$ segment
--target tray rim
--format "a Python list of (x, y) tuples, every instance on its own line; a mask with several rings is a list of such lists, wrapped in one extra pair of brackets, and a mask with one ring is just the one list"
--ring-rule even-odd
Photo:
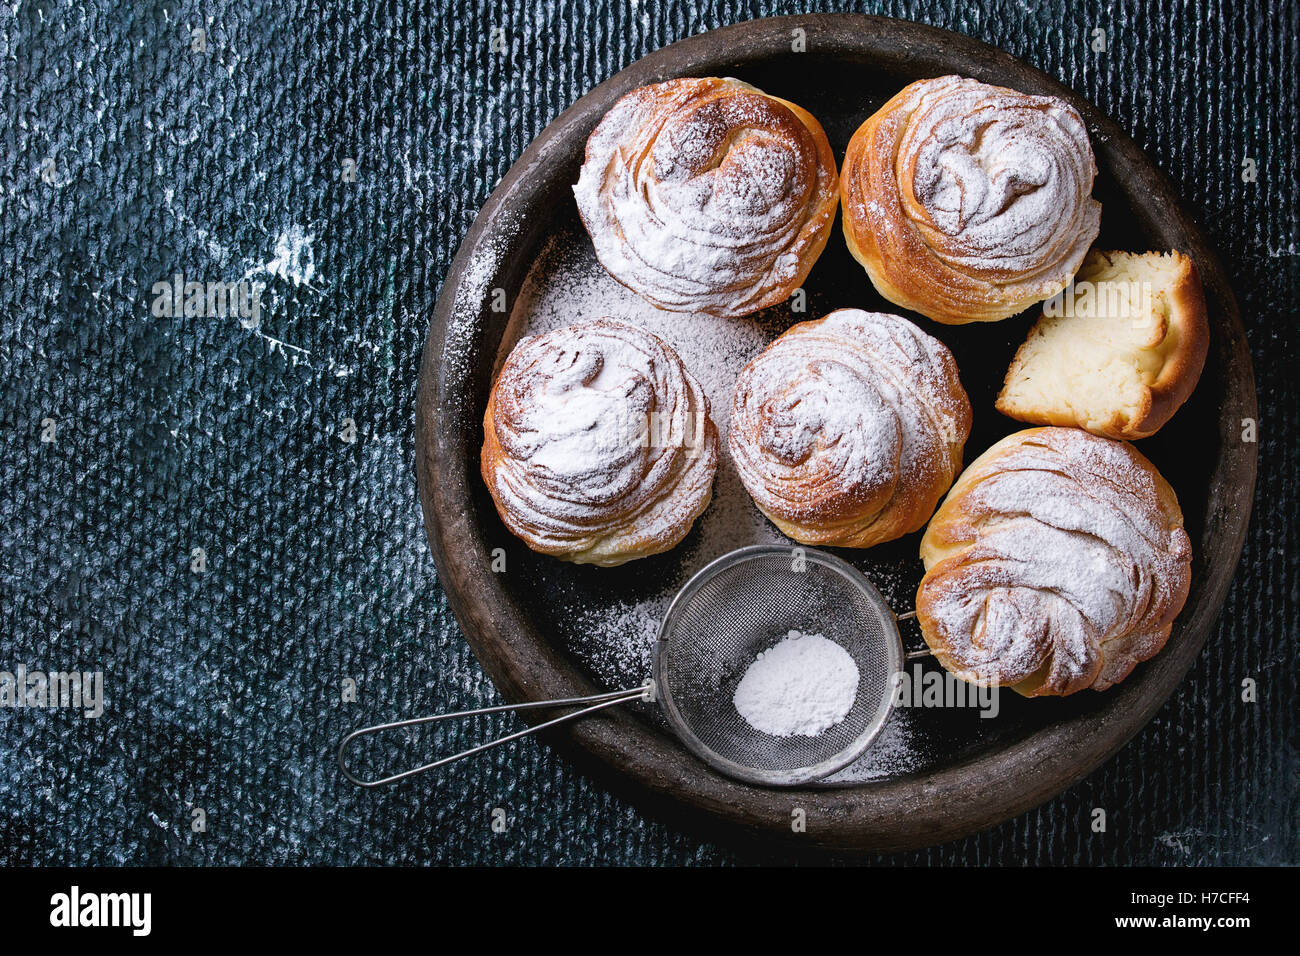
[[(540, 639), (523, 610), (505, 591), (497, 591), (464, 503), (478, 472), (464, 466), (453, 430), (441, 426), (450, 363), (443, 360), (446, 336), (473, 254), (505, 208), (536, 187), (529, 179), (556, 159), (556, 147), (573, 128), (591, 128), (620, 95), (637, 86), (692, 72), (690, 64), (729, 58), (739, 62), (787, 53), (790, 30), (804, 28), (809, 49), (875, 55), (925, 71), (928, 65), (1067, 99), (1085, 117), (1096, 151), (1127, 165), (1133, 188), (1143, 189), (1177, 221), (1230, 336), (1221, 344), (1226, 397), (1239, 403), (1219, 411), (1219, 456), (1210, 479), (1211, 502), (1202, 536), (1218, 530), (1199, 602), (1181, 614), (1169, 646), (1125, 682), (1108, 692), (1115, 704), (1042, 729), (1016, 745), (975, 755), (931, 772), (831, 789), (772, 790), (739, 783), (710, 770), (679, 743), (622, 712), (610, 711), (546, 734), (546, 740), (616, 793), (713, 839), (766, 839), (837, 850), (898, 851), (933, 845), (996, 825), (1052, 799), (1104, 763), (1141, 730), (1172, 695), (1204, 645), (1217, 618), (1237, 567), (1250, 520), (1259, 445), (1229, 440), (1238, 418), (1258, 418), (1253, 367), (1236, 303), (1222, 266), (1166, 176), (1114, 121), (1059, 81), (981, 40), (915, 22), (860, 14), (806, 14), (748, 20), (679, 40), (629, 64), (562, 111), (525, 150), (489, 196), (458, 249), (431, 319), (422, 357), (416, 409), (416, 472), (427, 535), (447, 602), (480, 662), (506, 699), (515, 702), (577, 696), (601, 690), (557, 648)], [(808, 832), (791, 834), (789, 813), (797, 805), (807, 812)]]

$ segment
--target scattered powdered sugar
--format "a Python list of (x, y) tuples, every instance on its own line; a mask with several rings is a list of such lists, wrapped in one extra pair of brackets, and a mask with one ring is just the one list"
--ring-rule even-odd
[[(461, 273), (448, 319), (441, 359), (444, 366), (462, 375), (466, 372), (476, 355), (473, 345), (474, 333), (481, 322), (484, 305), (493, 301), (493, 285), (501, 271), (513, 237), (514, 223), (503, 219), (484, 233)], [(446, 409), (450, 416), (481, 414), (483, 410), (470, 408), (466, 405)], [(494, 378), (505, 353), (498, 357), (498, 366), (493, 369)]]
[(586, 607), (576, 614), (578, 629), (594, 638), (580, 647), (587, 664), (594, 670), (610, 677), (610, 685), (636, 685), (648, 678), (652, 669), (651, 656), (660, 624), (669, 602), (666, 597), (639, 602), (617, 602), (601, 607)]
[(744, 674), (734, 693), (733, 702), (740, 715), (756, 730), (776, 737), (817, 736), (842, 721), (854, 705), (860, 675), (851, 655), (841, 646), (819, 634), (804, 634), (792, 629), (785, 638), (766, 651), (759, 653)]
[(864, 754), (851, 764), (824, 779), (825, 784), (849, 785), (892, 777), (913, 771), (922, 763), (924, 758), (919, 747), (911, 711), (895, 706), (881, 732)]

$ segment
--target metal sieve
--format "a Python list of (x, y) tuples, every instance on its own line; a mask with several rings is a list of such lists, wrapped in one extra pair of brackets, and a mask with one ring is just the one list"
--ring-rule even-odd
[[(846, 562), (829, 554), (800, 546), (764, 545), (742, 548), (720, 557), (695, 574), (674, 598), (659, 628), (653, 660), (653, 680), (642, 686), (585, 697), (499, 706), (428, 716), (364, 728), (347, 735), (340, 744), (338, 758), (342, 774), (357, 786), (377, 788), (606, 708), (634, 700), (658, 701), (667, 722), (688, 749), (719, 772), (744, 781), (769, 786), (791, 786), (818, 780), (853, 762), (871, 745), (886, 723), (891, 709), (893, 676), (902, 670), (905, 656), (894, 613), (867, 577)], [(775, 737), (754, 729), (740, 714), (732, 701), (737, 686), (755, 657), (780, 642), (790, 630), (818, 634), (838, 644), (853, 658), (859, 677), (855, 702), (844, 719), (817, 736)], [(374, 780), (359, 779), (349, 768), (345, 759), (348, 746), (362, 736), (424, 724), (491, 713), (562, 707), (582, 708), (416, 768)]]
[[(654, 660), (654, 678), (664, 716), (687, 747), (714, 768), (736, 778), (765, 785), (788, 786), (819, 779), (853, 762), (881, 732), (890, 712), (892, 676), (902, 669), (903, 651), (894, 613), (871, 582), (848, 563), (822, 552), (792, 546), (756, 546), (739, 549), (712, 562), (692, 578), (673, 600), (659, 630)], [(752, 661), (792, 630), (823, 635), (850, 653), (859, 675), (855, 702), (844, 719), (817, 736), (773, 737), (753, 728), (732, 703), (736, 688)]]

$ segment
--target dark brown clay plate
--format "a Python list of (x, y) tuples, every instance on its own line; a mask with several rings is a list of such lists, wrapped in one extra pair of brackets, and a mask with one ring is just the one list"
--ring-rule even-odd
[[(1176, 248), (1193, 256), (1203, 278), (1211, 322), (1210, 355), (1196, 393), (1168, 426), (1138, 446), (1161, 470), (1179, 495), (1195, 553), (1191, 594), (1165, 649), (1122, 684), (1103, 694), (1084, 692), (1063, 700), (1025, 700), (1004, 693), (998, 717), (982, 721), (974, 711), (916, 710), (907, 714), (914, 758), (903, 770), (846, 786), (781, 791), (749, 786), (716, 774), (693, 756), (647, 712), (610, 710), (545, 737), (610, 786), (681, 822), (701, 824), (711, 835), (784, 838), (831, 848), (891, 850), (934, 844), (993, 825), (1050, 799), (1110, 757), (1146, 723), (1175, 688), (1205, 642), (1235, 570), (1249, 520), (1258, 446), (1241, 441), (1242, 420), (1257, 415), (1252, 368), (1237, 308), (1222, 268), (1163, 176), (1116, 124), (1061, 84), (999, 50), (956, 34), (902, 21), (855, 15), (809, 15), (752, 21), (680, 41), (631, 65), (565, 110), (528, 148), (488, 199), (454, 261), (431, 322), (423, 356), (417, 413), (417, 470), (428, 535), (447, 600), (485, 669), (511, 702), (577, 696), (608, 690), (609, 672), (597, 680), (573, 607), (635, 601), (710, 557), (696, 533), (672, 552), (615, 569), (580, 568), (531, 553), (502, 526), (478, 473), (482, 415), (499, 355), (510, 343), (498, 288), (510, 304), (556, 234), (581, 234), (571, 193), (587, 136), (620, 95), (638, 86), (680, 76), (734, 76), (805, 107), (822, 122), (839, 159), (858, 124), (914, 79), (954, 73), (1072, 102), (1089, 126), (1100, 172), (1093, 194), (1103, 203), (1101, 246), (1135, 250)], [(908, 315), (951, 347), (976, 413), (966, 461), (1021, 425), (997, 414), (992, 404), (1006, 367), (1032, 320), (1032, 312), (998, 324), (948, 328)], [(900, 312), (880, 297), (847, 253), (839, 224), (807, 283), (808, 313), (795, 315), (782, 305), (755, 317), (773, 335), (794, 322), (844, 306)], [(901, 612), (921, 578), (917, 534), (867, 552), (836, 551), (878, 581)], [(807, 832), (794, 836), (790, 823), (795, 806), (806, 813)], [(491, 571), (494, 548), (505, 548), (507, 573)], [(791, 50), (796, 28), (806, 35), (806, 53)]]

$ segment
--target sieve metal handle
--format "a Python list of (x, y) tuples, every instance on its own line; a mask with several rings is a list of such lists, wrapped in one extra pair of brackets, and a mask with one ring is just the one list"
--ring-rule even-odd
[[(341, 772), (352, 784), (369, 789), (391, 784), (533, 734), (545, 729), (585, 716), (600, 710), (637, 699), (652, 702), (655, 698), (655, 686), (652, 680), (638, 687), (583, 697), (502, 705), (444, 714), (431, 715), (361, 728), (343, 737), (338, 750), (338, 761)], [(374, 780), (364, 780), (352, 773), (347, 764), (346, 751), (353, 742), (365, 736), (420, 725), (487, 714), (578, 705), (588, 705), (579, 710), (495, 739), (412, 769)]]
[[(933, 653), (927, 645), (923, 647), (915, 650), (907, 650), (904, 646), (904, 660), (914, 660), (933, 656)], [(895, 616), (896, 621), (900, 622), (917, 618), (917, 612), (913, 610)]]

